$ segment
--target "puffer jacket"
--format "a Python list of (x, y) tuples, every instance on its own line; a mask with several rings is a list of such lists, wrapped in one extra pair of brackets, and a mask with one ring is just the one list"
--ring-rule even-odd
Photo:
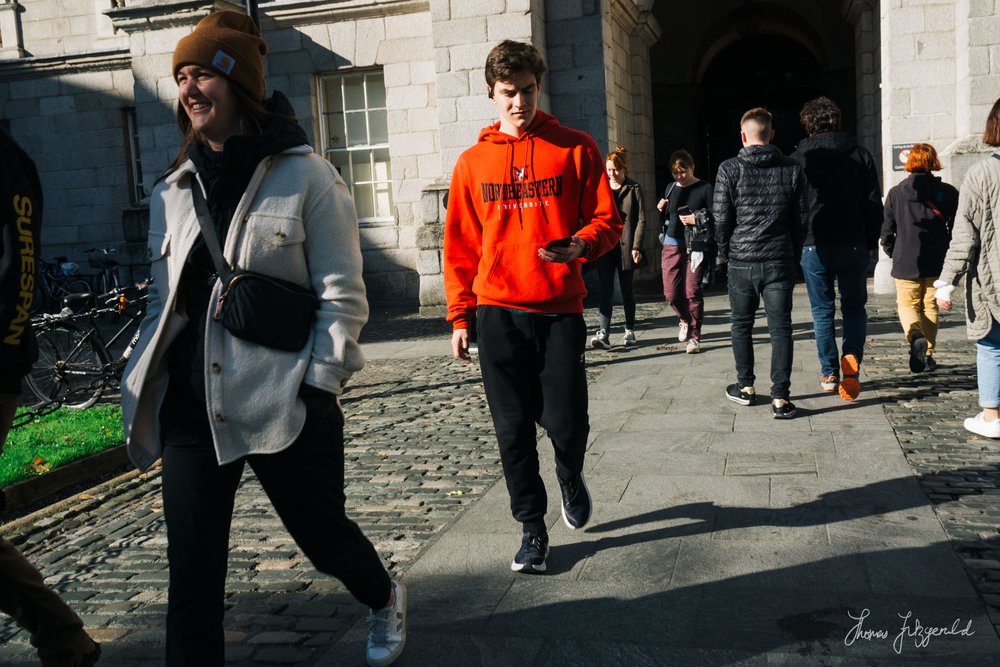
[(815, 135), (801, 141), (790, 157), (801, 164), (806, 179), (807, 223), (803, 245), (835, 243), (855, 244), (864, 242), (870, 251), (876, 248), (883, 220), (881, 189), (876, 164), (870, 152), (858, 144), (855, 138), (843, 132), (828, 132)]
[(967, 173), (960, 190), (958, 209), (950, 243), (939, 280), (954, 286), (965, 276), (967, 335), (971, 340), (982, 340), (989, 332), (994, 320), (1000, 322), (1000, 241), (997, 234), (1000, 223), (997, 218), (1000, 208), (1000, 156), (995, 155), (974, 165)]
[(633, 249), (645, 252), (642, 247), (646, 225), (641, 184), (627, 177), (619, 192), (614, 192), (619, 209), (619, 213), (623, 223), (622, 235), (618, 246), (621, 257), (621, 268), (626, 271), (636, 268), (631, 256)]
[[(303, 384), (338, 395), (351, 375), (363, 367), (364, 359), (357, 339), (368, 315), (356, 214), (353, 200), (344, 181), (332, 165), (304, 144), (263, 159), (257, 166), (229, 226), (223, 249), (226, 260), (241, 267), (310, 287), (320, 300), (312, 335), (301, 352), (288, 352), (267, 348), (232, 336), (221, 324), (209, 316), (205, 334), (205, 381), (206, 406), (219, 464), (225, 464), (251, 454), (275, 453), (288, 447), (301, 432), (307, 409), (298, 392)], [(203, 186), (190, 159), (157, 185), (150, 200), (149, 252), (152, 280), (148, 312), (140, 328), (141, 334), (121, 381), (122, 409), (128, 453), (138, 469), (146, 470), (161, 454), (159, 411), (168, 385), (167, 352), (189, 321), (178, 299), (180, 277), (200, 231), (190, 188)], [(222, 287), (216, 282), (210, 303), (215, 303)]]
[(723, 161), (718, 170), (714, 194), (713, 208), (720, 259), (752, 262), (774, 260), (798, 260), (804, 234), (805, 214), (804, 185), (800, 165), (784, 156), (774, 145), (749, 145), (741, 149), (737, 157)]

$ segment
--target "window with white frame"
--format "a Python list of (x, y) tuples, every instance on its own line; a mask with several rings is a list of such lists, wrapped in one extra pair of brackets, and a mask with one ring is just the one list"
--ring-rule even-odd
[(356, 205), (359, 222), (394, 222), (385, 85), (382, 70), (372, 70), (320, 76), (318, 96), (320, 126), (320, 136), (325, 155), (336, 167), (351, 189)]

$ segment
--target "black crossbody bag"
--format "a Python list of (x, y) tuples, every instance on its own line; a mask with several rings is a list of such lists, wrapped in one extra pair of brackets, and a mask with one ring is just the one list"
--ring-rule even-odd
[(266, 347), (292, 352), (300, 351), (307, 342), (315, 320), (319, 300), (311, 290), (286, 280), (242, 269), (237, 266), (229, 267), (224, 259), (204, 197), (197, 182), (193, 180), (191, 187), (195, 210), (204, 239), (223, 286), (212, 318), (220, 323), (234, 336)]

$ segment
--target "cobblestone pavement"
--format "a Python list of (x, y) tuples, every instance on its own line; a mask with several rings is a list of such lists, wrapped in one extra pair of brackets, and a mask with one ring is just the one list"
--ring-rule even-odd
[[(870, 339), (863, 366), (869, 380), (866, 385), (877, 390), (884, 409), (907, 458), (959, 555), (972, 581), (986, 603), (994, 627), (1000, 632), (1000, 442), (971, 434), (963, 428), (963, 419), (979, 412), (976, 374), (975, 343), (966, 338), (963, 309), (957, 301), (955, 311), (944, 316), (935, 355), (939, 362), (939, 369), (931, 374), (911, 374), (907, 366), (908, 350), (900, 335), (897, 341), (882, 338)], [(900, 330), (894, 298), (884, 295), (871, 298), (869, 305), (869, 329)]]
[[(422, 546), (448, 525), (502, 476), (477, 365), (450, 359), (422, 358), (373, 361), (353, 378), (344, 397), (348, 510), (377, 548), (390, 571), (401, 571), (414, 560)], [(167, 582), (166, 541), (158, 470), (97, 493), (84, 494), (59, 514), (40, 512), (4, 529), (83, 619), (92, 636), (106, 645), (101, 665), (161, 664)], [(365, 612), (339, 583), (317, 573), (287, 534), (248, 467), (238, 495), (232, 530), (227, 593), (227, 659), (239, 665), (310, 664)], [(449, 336), (450, 326), (440, 318), (423, 318), (406, 312), (376, 311), (362, 339), (367, 342)], [(0, 617), (0, 664), (37, 664), (26, 635), (5, 617)], [(657, 326), (662, 303), (640, 304), (639, 319), (646, 326)], [(615, 355), (601, 354), (587, 368), (592, 381)], [(596, 324), (596, 315), (588, 311), (588, 320)]]
[[(376, 360), (354, 378), (345, 397), (349, 512), (373, 541), (391, 570), (404, 571), (425, 545), (482, 496), (501, 475), (489, 417), (476, 365), (442, 358)], [(159, 474), (155, 471), (90, 494), (83, 494), (58, 513), (41, 512), (3, 529), (41, 569), (106, 648), (103, 665), (161, 664), (167, 576)], [(1000, 623), (1000, 445), (967, 436), (960, 420), (976, 412), (975, 346), (965, 339), (962, 315), (948, 315), (938, 346), (939, 372), (914, 376), (907, 371), (904, 343), (886, 338), (872, 339), (865, 361), (866, 391), (876, 391), (915, 471), (990, 610), (994, 625)], [(337, 582), (317, 574), (290, 539), (248, 470), (239, 494), (232, 533), (226, 621), (229, 660), (240, 665), (310, 664), (365, 612)], [(448, 326), (440, 319), (387, 311), (375, 312), (364, 338), (370, 341), (448, 336)], [(0, 619), (0, 664), (36, 664), (25, 634), (5, 618)], [(872, 297), (869, 326), (886, 332), (898, 327), (891, 297)], [(675, 324), (659, 301), (639, 305), (640, 330)], [(588, 356), (591, 381), (616, 359), (616, 351)], [(596, 312), (587, 309), (588, 329), (596, 329)]]

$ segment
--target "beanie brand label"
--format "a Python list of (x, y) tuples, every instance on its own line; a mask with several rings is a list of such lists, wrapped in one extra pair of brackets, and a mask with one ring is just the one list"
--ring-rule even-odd
[(218, 49), (212, 62), (212, 67), (222, 72), (227, 75), (230, 75), (235, 64), (235, 58), (226, 53)]

